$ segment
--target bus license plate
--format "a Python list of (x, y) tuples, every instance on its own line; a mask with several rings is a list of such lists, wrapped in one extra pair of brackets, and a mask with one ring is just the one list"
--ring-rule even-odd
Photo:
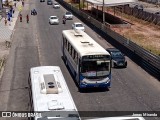
[(99, 87), (99, 85), (97, 84), (93, 87)]

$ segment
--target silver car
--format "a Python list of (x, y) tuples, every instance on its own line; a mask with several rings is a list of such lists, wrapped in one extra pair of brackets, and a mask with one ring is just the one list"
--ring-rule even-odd
[(49, 19), (49, 23), (52, 24), (59, 24), (59, 18), (56, 16), (50, 16)]
[(56, 2), (53, 3), (53, 8), (60, 8), (60, 5)]
[(72, 24), (72, 29), (76, 30), (80, 30), (85, 31), (85, 27), (82, 23), (78, 22), (76, 22)]
[(72, 21), (73, 17), (73, 14), (71, 12), (67, 11), (64, 16), (66, 19), (71, 19)]

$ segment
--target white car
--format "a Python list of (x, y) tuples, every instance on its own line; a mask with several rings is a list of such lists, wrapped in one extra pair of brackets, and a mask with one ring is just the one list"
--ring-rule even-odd
[(49, 19), (49, 23), (52, 24), (59, 24), (59, 18), (56, 16), (50, 16)]
[(82, 23), (78, 22), (76, 22), (72, 24), (72, 29), (76, 30), (80, 30), (85, 31), (85, 27)]
[(60, 8), (60, 5), (56, 2), (53, 3), (53, 8)]
[(73, 19), (73, 17), (72, 13), (67, 11), (64, 16), (66, 19)]

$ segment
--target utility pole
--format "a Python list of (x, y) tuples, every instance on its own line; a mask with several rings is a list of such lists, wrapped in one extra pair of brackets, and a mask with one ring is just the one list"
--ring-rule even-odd
[(3, 4), (2, 0), (0, 0), (0, 9), (1, 11), (3, 7), (2, 2)]
[(79, 11), (81, 8), (81, 4), (80, 6), (81, 2), (80, 0), (79, 1)]
[(103, 25), (105, 22), (105, 17), (104, 4), (104, 0), (103, 1), (103, 6), (102, 7), (103, 11), (102, 9), (103, 15)]

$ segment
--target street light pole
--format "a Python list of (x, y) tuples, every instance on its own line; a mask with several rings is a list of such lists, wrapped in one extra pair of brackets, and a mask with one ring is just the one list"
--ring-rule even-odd
[(102, 13), (103, 11), (103, 25), (105, 22), (105, 17), (104, 4), (104, 0), (103, 1), (103, 8), (102, 6), (103, 10)]
[(80, 0), (79, 1), (79, 11), (81, 8), (81, 4), (80, 6), (81, 2)]

